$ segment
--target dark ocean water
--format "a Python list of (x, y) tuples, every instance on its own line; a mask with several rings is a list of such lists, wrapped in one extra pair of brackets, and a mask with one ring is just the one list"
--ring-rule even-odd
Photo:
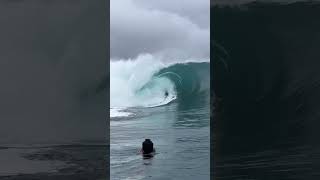
[(10, 147), (6, 147), (0, 148), (0, 162), (6, 166), (1, 166), (0, 171), (0, 179), (3, 180), (90, 180), (105, 180), (107, 175), (106, 166), (108, 163), (105, 156), (108, 149), (106, 145), (75, 144), (71, 145), (56, 145), (46, 146), (42, 145), (38, 146)]
[(247, 4), (237, 5), (212, 5), (211, 10), (211, 36), (213, 60), (212, 67), (213, 71), (212, 82), (214, 91), (213, 128), (214, 138), (212, 142), (214, 149), (214, 175), (216, 179), (300, 179), (319, 179), (319, 166), (320, 158), (319, 154), (320, 102), (320, 55), (319, 51), (320, 43), (320, 4), (316, 2), (276, 3), (266, 3), (252, 2)]
[[(157, 180), (168, 179), (180, 179), (191, 180), (198, 179), (205, 180), (210, 178), (210, 121), (209, 76), (209, 63), (193, 63), (189, 64), (174, 65), (168, 68), (161, 69), (157, 74), (161, 74), (167, 72), (173, 72), (178, 74), (181, 78), (182, 85), (178, 87), (177, 82), (174, 77), (168, 76), (177, 86), (177, 99), (165, 105), (151, 108), (143, 107), (137, 108), (127, 108), (123, 111), (133, 113), (128, 116), (111, 118), (110, 127), (110, 146), (110, 171), (112, 180), (147, 179)], [(156, 155), (151, 159), (145, 159), (138, 153), (145, 138), (149, 138), (153, 141), (156, 151)]]

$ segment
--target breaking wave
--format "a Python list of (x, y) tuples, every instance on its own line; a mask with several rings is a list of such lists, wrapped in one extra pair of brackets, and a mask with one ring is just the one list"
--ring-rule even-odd
[[(133, 60), (127, 60), (111, 61), (110, 67), (110, 102), (111, 112), (121, 109), (125, 109), (131, 107), (155, 107), (165, 105), (175, 101), (179, 102), (184, 100), (189, 97), (195, 97), (202, 94), (209, 93), (209, 87), (210, 67), (209, 62), (189, 61), (166, 64), (150, 55), (143, 55)], [(111, 113), (111, 117), (113, 117), (114, 113)], [(116, 114), (120, 114), (118, 110)], [(130, 115), (127, 112), (126, 115)]]

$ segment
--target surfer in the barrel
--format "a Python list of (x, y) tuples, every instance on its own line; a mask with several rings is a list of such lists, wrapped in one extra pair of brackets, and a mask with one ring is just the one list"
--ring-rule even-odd
[(155, 152), (155, 148), (153, 146), (153, 142), (149, 139), (144, 139), (146, 140), (142, 143), (142, 147), (141, 152), (144, 158), (149, 158), (153, 157)]
[(167, 98), (169, 94), (167, 90), (165, 92), (165, 98)]

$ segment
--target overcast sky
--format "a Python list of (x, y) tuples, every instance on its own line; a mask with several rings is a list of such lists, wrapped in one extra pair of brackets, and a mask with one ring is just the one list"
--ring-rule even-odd
[(128, 58), (134, 58), (143, 53), (149, 53), (167, 59), (194, 59), (198, 60), (209, 59), (210, 49), (210, 1), (208, 0), (151, 0), (110, 0), (110, 29), (111, 59)]

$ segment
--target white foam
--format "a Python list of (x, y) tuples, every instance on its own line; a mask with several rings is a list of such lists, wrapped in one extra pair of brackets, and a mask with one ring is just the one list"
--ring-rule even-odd
[(127, 112), (124, 111), (124, 109), (118, 108), (111, 108), (110, 111), (110, 117), (126, 117), (132, 115), (133, 115), (133, 113)]

